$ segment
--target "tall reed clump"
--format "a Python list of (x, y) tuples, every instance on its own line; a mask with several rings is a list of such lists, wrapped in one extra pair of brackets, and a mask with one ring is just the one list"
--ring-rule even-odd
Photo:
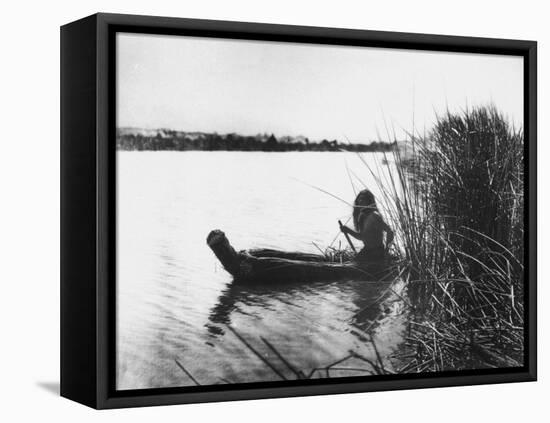
[(523, 132), (511, 126), (494, 106), (476, 108), (457, 114), (449, 112), (439, 117), (433, 129), (427, 135), (419, 136), (412, 134), (407, 144), (408, 154), (395, 153), (395, 172), (389, 184), (379, 180), (388, 214), (397, 234), (398, 247), (406, 263), (406, 280), (409, 300), (413, 310), (401, 372), (435, 371), (487, 367), (519, 366), (523, 364), (524, 227), (523, 216)]

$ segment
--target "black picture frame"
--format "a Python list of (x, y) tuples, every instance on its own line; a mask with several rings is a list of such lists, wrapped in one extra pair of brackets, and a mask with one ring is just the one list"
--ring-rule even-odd
[[(536, 380), (537, 370), (536, 328), (536, 181), (537, 97), (537, 44), (533, 41), (525, 41), (342, 29), (203, 20), (99, 13), (61, 27), (61, 395), (97, 409), (219, 401), (468, 385), (530, 381)], [(528, 177), (525, 189), (526, 225), (525, 238), (526, 269), (525, 364), (517, 368), (383, 376), (355, 377), (324, 380), (274, 382), (120, 391), (114, 390), (115, 364), (115, 181), (115, 36), (116, 32), (129, 32), (230, 38), (441, 51), (516, 55), (524, 57), (524, 103), (525, 173)]]

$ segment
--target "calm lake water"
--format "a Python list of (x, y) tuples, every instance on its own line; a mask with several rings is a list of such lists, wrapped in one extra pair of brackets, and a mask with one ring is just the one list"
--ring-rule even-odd
[[(254, 348), (276, 366), (279, 372), (289, 378), (294, 376), (261, 339), (267, 340), (295, 367), (307, 373), (317, 367), (323, 367), (346, 356), (350, 350), (377, 360), (368, 336), (372, 335), (382, 356), (391, 353), (400, 340), (404, 325), (391, 305), (372, 303), (388, 289), (387, 282), (351, 281), (293, 286), (282, 289), (247, 289), (237, 287), (206, 244), (206, 237), (212, 229), (222, 229), (236, 250), (260, 247), (318, 253), (314, 243), (323, 248), (331, 244), (338, 232), (337, 220), (347, 221), (351, 214), (351, 207), (307, 185), (314, 185), (352, 203), (355, 195), (346, 166), (376, 193), (376, 188), (371, 175), (354, 153), (172, 152), (117, 152), (117, 389), (189, 386), (195, 383), (177, 365), (176, 360), (184, 366), (200, 384), (233, 383), (280, 380), (280, 376), (262, 362), (226, 325), (231, 326)], [(381, 166), (382, 154), (370, 153), (362, 156), (369, 163), (387, 173), (389, 166)], [(357, 371), (337, 370), (331, 376), (359, 375)], [(346, 367), (364, 367), (364, 363), (347, 363)], [(342, 236), (333, 245), (346, 242)]]

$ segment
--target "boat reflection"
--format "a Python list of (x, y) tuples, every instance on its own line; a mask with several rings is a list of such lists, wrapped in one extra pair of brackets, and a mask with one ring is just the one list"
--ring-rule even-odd
[(241, 315), (260, 315), (267, 311), (271, 313), (278, 309), (282, 312), (292, 309), (310, 309), (313, 302), (318, 304), (317, 311), (322, 314), (325, 307), (327, 313), (340, 314), (333, 317), (343, 323), (363, 329), (368, 327), (373, 328), (376, 320), (384, 310), (384, 302), (392, 293), (391, 287), (394, 280), (383, 280), (373, 281), (359, 281), (355, 280), (296, 284), (279, 284), (270, 286), (254, 285), (242, 285), (231, 281), (222, 292), (215, 305), (210, 311), (206, 327), (210, 335), (214, 337), (224, 335), (226, 326), (232, 324), (232, 317), (235, 312)]

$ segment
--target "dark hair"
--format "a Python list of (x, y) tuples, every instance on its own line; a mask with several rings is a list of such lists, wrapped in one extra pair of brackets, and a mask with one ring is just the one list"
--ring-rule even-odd
[(378, 211), (376, 203), (375, 198), (371, 191), (367, 189), (365, 189), (359, 192), (354, 202), (353, 215), (353, 222), (356, 230), (360, 230), (360, 218), (361, 212), (363, 212), (362, 218), (375, 211)]

